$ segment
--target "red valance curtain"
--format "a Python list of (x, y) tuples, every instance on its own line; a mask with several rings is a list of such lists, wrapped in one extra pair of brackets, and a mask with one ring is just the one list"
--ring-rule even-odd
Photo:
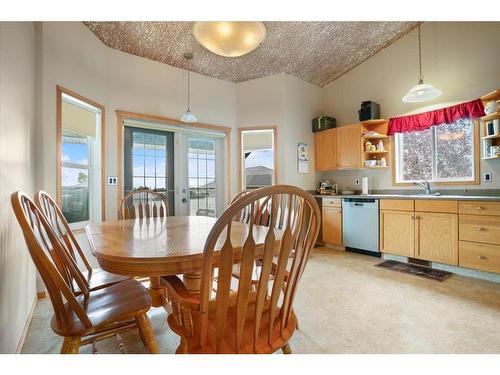
[(444, 108), (413, 115), (390, 118), (388, 129), (388, 134), (392, 135), (396, 133), (401, 133), (426, 130), (432, 126), (447, 123), (451, 123), (463, 118), (476, 118), (484, 116), (484, 105), (480, 98), (475, 100)]

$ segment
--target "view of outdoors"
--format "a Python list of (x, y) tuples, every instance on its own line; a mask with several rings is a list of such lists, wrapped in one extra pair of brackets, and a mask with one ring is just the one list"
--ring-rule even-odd
[(212, 139), (196, 137), (198, 138), (188, 138), (188, 173), (189, 187), (190, 215), (198, 215), (211, 216), (215, 217), (216, 213), (216, 205), (215, 154), (216, 142)]
[(159, 134), (152, 134), (140, 132), (133, 132), (132, 158), (133, 180), (133, 190), (147, 188), (155, 191), (162, 192), (166, 192), (166, 181), (167, 177), (166, 162), (166, 136)]
[(83, 136), (68, 132), (63, 132), (62, 143), (62, 204), (62, 211), (69, 223), (85, 221), (89, 221), (89, 140), (87, 136)]
[(243, 170), (244, 168), (243, 183), (244, 189), (253, 189), (265, 186), (269, 186), (273, 184), (274, 170), (274, 129), (259, 129), (257, 130), (244, 130), (241, 134), (241, 138), (243, 157)]
[(398, 181), (407, 181), (468, 179), (472, 180), (474, 177), (473, 122), (468, 118), (458, 120), (452, 123), (435, 126), (423, 131), (401, 133), (397, 135), (399, 145), (398, 156), (399, 166)]

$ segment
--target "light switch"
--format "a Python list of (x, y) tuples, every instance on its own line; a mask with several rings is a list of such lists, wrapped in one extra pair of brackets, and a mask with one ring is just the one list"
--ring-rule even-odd
[(117, 177), (115, 176), (108, 176), (107, 181), (108, 181), (108, 185), (111, 186), (116, 186), (117, 184)]
[(484, 182), (492, 182), (492, 176), (491, 172), (487, 172), (483, 174), (485, 175), (484, 176), (483, 178)]

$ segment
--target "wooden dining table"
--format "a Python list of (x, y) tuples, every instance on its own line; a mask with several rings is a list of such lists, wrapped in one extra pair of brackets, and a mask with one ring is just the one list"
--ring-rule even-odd
[[(97, 259), (101, 267), (106, 271), (120, 275), (150, 277), (151, 281), (150, 290), (154, 307), (166, 306), (165, 289), (161, 284), (160, 276), (178, 275), (182, 274), (185, 286), (191, 293), (199, 293), (200, 287), (200, 276), (204, 246), (207, 238), (216, 221), (215, 218), (200, 216), (169, 216), (165, 217), (107, 221), (100, 223), (91, 223), (86, 226), (86, 231), (92, 253)], [(231, 241), (235, 250), (235, 259), (241, 251), (250, 225), (234, 221), (231, 232)], [(268, 228), (263, 226), (253, 225), (253, 235), (256, 245), (256, 257), (262, 255), (264, 241)], [(276, 248), (278, 250), (282, 231), (276, 230)], [(218, 241), (221, 247), (225, 239), (224, 233)], [(214, 256), (216, 265), (217, 252)]]

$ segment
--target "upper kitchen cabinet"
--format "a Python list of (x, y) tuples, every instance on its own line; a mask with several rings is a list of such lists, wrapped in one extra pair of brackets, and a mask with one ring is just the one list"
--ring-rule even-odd
[(338, 169), (355, 169), (362, 168), (361, 153), (361, 128), (360, 124), (356, 124), (352, 125), (342, 126), (337, 129), (338, 160)]
[(334, 170), (338, 168), (337, 137), (337, 128), (331, 129), (315, 133), (315, 169), (318, 171), (325, 171)]

